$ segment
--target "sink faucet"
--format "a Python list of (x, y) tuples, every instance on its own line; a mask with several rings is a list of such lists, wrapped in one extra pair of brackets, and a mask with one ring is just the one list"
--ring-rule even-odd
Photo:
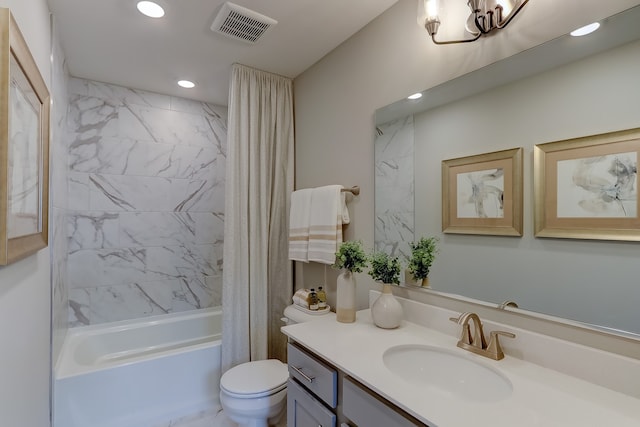
[[(500, 360), (504, 358), (504, 354), (501, 347), (498, 337), (500, 335), (515, 339), (515, 334), (503, 331), (491, 331), (488, 345), (484, 334), (482, 324), (479, 317), (476, 313), (468, 312), (464, 312), (457, 318), (450, 318), (450, 320), (461, 325), (462, 329), (461, 337), (456, 346), (483, 356), (496, 360)], [(474, 330), (472, 335), (470, 323), (473, 323)]]

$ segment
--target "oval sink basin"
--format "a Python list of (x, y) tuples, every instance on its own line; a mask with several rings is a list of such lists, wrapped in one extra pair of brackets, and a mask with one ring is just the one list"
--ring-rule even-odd
[(383, 355), (383, 362), (390, 371), (408, 382), (429, 388), (438, 393), (477, 402), (495, 402), (509, 397), (512, 393), (512, 384), (508, 379), (496, 370), (468, 358), (445, 349), (423, 345), (402, 345), (389, 348)]

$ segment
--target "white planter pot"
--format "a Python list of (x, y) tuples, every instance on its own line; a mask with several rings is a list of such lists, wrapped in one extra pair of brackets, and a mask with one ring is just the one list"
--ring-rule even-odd
[(375, 325), (381, 328), (388, 329), (396, 328), (400, 326), (403, 316), (403, 310), (400, 302), (396, 299), (391, 290), (392, 289), (390, 284), (384, 284), (383, 287), (382, 293), (374, 303), (371, 308), (371, 314)]
[(419, 287), (429, 287), (429, 281), (428, 277), (420, 280), (416, 280), (408, 269), (406, 270), (405, 271), (405, 284), (407, 285)]
[(353, 323), (356, 319), (356, 297), (355, 286), (356, 286), (354, 274), (348, 270), (344, 270), (337, 278), (336, 318), (338, 322), (347, 323)]

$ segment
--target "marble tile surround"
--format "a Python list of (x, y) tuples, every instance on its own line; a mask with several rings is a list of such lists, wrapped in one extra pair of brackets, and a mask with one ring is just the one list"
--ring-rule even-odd
[(413, 116), (408, 116), (377, 126), (381, 133), (375, 138), (375, 249), (406, 259), (410, 254), (410, 248), (408, 242), (414, 241), (414, 129)]
[(85, 325), (216, 306), (221, 304), (222, 250), (224, 226), (224, 185), (226, 150), (226, 108), (194, 101), (73, 78), (69, 82), (68, 206), (70, 211), (68, 217), (69, 321), (72, 326)]

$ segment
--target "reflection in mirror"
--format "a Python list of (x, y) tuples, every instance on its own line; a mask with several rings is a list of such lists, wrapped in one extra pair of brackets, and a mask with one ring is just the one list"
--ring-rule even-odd
[[(595, 325), (612, 330), (640, 334), (640, 320), (636, 305), (640, 298), (640, 288), (637, 284), (640, 243), (533, 238), (533, 147), (537, 144), (640, 127), (638, 111), (640, 62), (640, 6), (602, 21), (601, 30), (582, 38), (562, 37), (426, 91), (420, 100), (401, 100), (376, 112), (375, 167), (376, 190), (375, 197), (375, 244), (377, 249), (405, 257), (409, 252), (409, 242), (424, 236), (438, 236), (440, 252), (430, 274), (430, 285), (435, 290), (491, 302), (514, 301), (522, 309)], [(441, 234), (441, 164), (443, 160), (486, 153), (516, 147), (524, 147), (524, 237), (509, 237)]]

